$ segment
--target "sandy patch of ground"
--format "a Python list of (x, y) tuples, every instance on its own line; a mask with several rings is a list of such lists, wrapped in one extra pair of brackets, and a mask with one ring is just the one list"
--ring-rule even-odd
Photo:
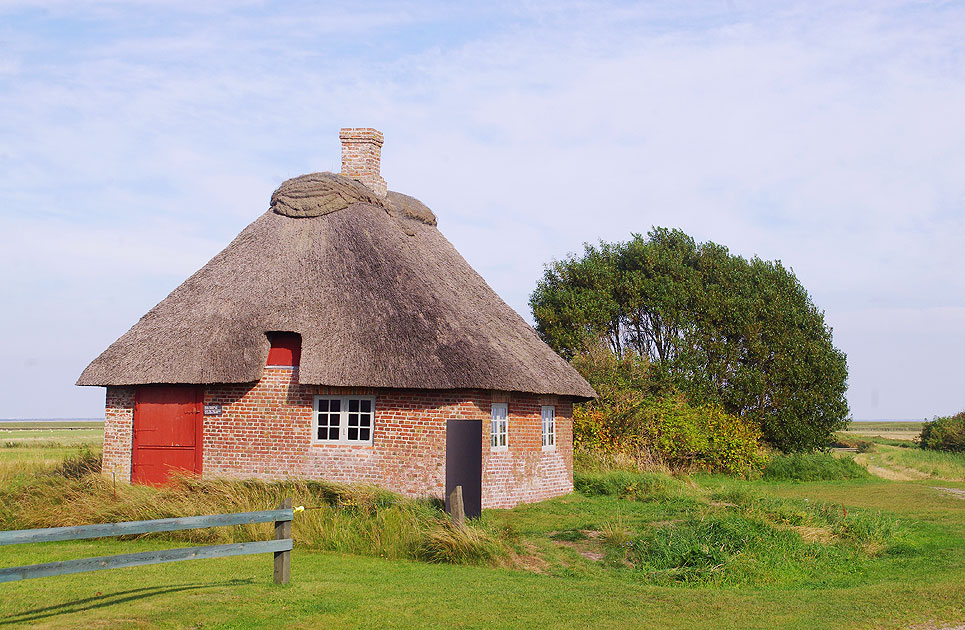
[(536, 546), (531, 543), (523, 542), (523, 553), (512, 553), (509, 563), (509, 567), (540, 574), (546, 574), (549, 565), (543, 558), (539, 556)]
[(878, 437), (899, 440), (906, 440), (911, 441), (919, 437), (921, 432), (917, 431), (865, 430), (857, 430), (851, 429), (851, 430), (840, 432), (846, 435), (858, 437)]
[[(572, 549), (585, 558), (594, 561), (600, 561), (605, 557), (605, 553), (600, 550), (598, 540), (600, 535), (600, 531), (590, 530), (579, 530), (586, 537), (582, 540), (572, 541), (553, 539), (553, 542), (557, 545)], [(549, 535), (551, 537), (559, 532), (550, 532)]]
[(950, 488), (944, 487), (932, 487), (935, 489), (945, 493), (948, 493), (960, 499), (965, 500), (965, 489)]
[(586, 544), (581, 544), (577, 542), (569, 541), (553, 541), (557, 544), (574, 550), (585, 558), (594, 561), (601, 561), (606, 555), (602, 552), (589, 549)]
[(888, 480), (903, 481), (911, 481), (927, 477), (926, 475), (909, 474), (905, 472), (872, 465), (867, 466), (869, 472), (874, 475)]

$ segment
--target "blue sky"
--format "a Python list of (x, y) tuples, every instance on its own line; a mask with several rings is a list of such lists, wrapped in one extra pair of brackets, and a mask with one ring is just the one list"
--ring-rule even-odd
[(99, 416), (104, 390), (72, 386), (86, 364), (268, 207), (271, 191), (288, 176), (339, 168), (339, 127), (374, 126), (386, 133), (382, 172), (390, 188), (416, 196), (436, 211), (443, 232), (504, 299), (529, 320), (527, 300), (546, 262), (581, 250), (583, 242), (625, 239), (654, 225), (682, 228), (699, 240), (715, 240), (741, 255), (783, 260), (809, 290), (850, 361), (849, 399), (855, 418), (921, 418), (961, 411), (965, 328), (965, 115), (965, 5), (949, 2), (650, 2), (492, 2), (480, 8), (449, 3), (42, 2), (0, 1), (0, 247), (3, 347), (0, 417)]

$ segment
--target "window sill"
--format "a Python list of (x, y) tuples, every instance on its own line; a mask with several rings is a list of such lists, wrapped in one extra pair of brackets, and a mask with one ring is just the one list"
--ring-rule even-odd
[(312, 441), (310, 446), (317, 447), (349, 447), (370, 448), (374, 448), (374, 443), (370, 442), (357, 442), (335, 441)]

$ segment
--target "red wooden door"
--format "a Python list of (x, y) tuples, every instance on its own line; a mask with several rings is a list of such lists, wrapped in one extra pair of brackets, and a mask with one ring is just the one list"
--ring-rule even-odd
[(158, 485), (167, 483), (172, 469), (200, 474), (202, 459), (203, 393), (201, 387), (189, 386), (153, 385), (138, 387), (136, 391), (133, 427), (132, 481), (136, 483)]

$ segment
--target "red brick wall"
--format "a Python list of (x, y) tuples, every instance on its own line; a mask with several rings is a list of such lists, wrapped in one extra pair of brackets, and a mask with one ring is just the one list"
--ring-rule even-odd
[[(372, 484), (409, 496), (443, 497), (445, 484), (445, 429), (447, 419), (482, 419), (483, 431), (483, 507), (509, 507), (520, 502), (537, 501), (572, 491), (572, 434), (571, 405), (564, 401), (547, 400), (531, 394), (509, 394), (470, 390), (409, 390), (328, 388), (296, 384), (297, 368), (266, 368), (259, 383), (206, 386), (205, 404), (222, 404), (222, 415), (204, 417), (203, 475), (267, 478), (303, 477)], [(314, 396), (355, 394), (376, 396), (372, 445), (312, 444)], [(105, 470), (111, 465), (120, 479), (130, 479), (130, 439), (133, 410), (133, 388), (109, 388), (105, 432)], [(508, 449), (501, 452), (490, 451), (490, 406), (493, 400), (509, 402)], [(540, 405), (556, 403), (557, 446), (552, 450), (542, 450)]]
[(117, 387), (113, 386), (107, 388), (106, 397), (105, 426), (102, 470), (106, 476), (110, 476), (122, 481), (129, 481), (131, 477), (132, 447), (132, 430), (135, 387)]
[[(572, 405), (568, 400), (517, 393), (508, 394), (492, 393), (492, 402), (508, 402), (508, 433), (506, 450), (495, 450), (490, 447), (489, 421), (483, 423), (483, 507), (503, 508), (511, 507), (519, 503), (534, 502), (568, 493), (573, 490), (572, 475)], [(542, 433), (541, 409), (543, 405), (555, 405), (556, 445), (544, 450), (541, 443)], [(490, 417), (488, 408), (486, 418)]]

